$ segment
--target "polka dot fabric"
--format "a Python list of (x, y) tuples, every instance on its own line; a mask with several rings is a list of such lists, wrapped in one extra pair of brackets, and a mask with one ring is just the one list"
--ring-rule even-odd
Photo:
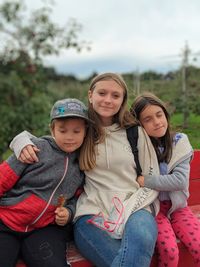
[(196, 264), (196, 267), (200, 267), (200, 224), (197, 218), (192, 212), (189, 207), (182, 208), (175, 211), (171, 214), (171, 219), (167, 218), (167, 214), (171, 206), (171, 201), (163, 201), (159, 204), (161, 204), (160, 211), (156, 218), (158, 227), (158, 237), (157, 241), (156, 248), (158, 255), (159, 260), (158, 267), (177, 267), (179, 259), (179, 252), (176, 240), (176, 238), (180, 239), (184, 244), (193, 257)]

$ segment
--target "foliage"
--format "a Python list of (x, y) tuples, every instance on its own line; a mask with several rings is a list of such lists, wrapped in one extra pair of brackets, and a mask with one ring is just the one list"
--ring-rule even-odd
[[(183, 104), (184, 104), (183, 98), (182, 83), (183, 83), (181, 73), (181, 69), (174, 72), (170, 72), (164, 75), (162, 74), (158, 80), (159, 75), (153, 75), (152, 72), (148, 73), (144, 73), (140, 75), (140, 93), (147, 91), (154, 93), (164, 101), (170, 106), (171, 112), (181, 113), (184, 108)], [(200, 99), (200, 69), (191, 65), (187, 70), (186, 91), (187, 103), (186, 101), (188, 111), (200, 115), (200, 105), (199, 107)], [(130, 92), (129, 90), (130, 103), (134, 98), (137, 94), (137, 90), (133, 87), (133, 74), (125, 74), (124, 77), (128, 85)], [(150, 79), (143, 79), (143, 77), (151, 77)], [(154, 76), (155, 79), (151, 78)]]
[(190, 114), (189, 121), (189, 125), (187, 129), (183, 129), (182, 127), (183, 115), (179, 113), (177, 113), (173, 115), (171, 119), (172, 127), (174, 130), (186, 133), (194, 149), (200, 149), (200, 134), (199, 136), (200, 128), (200, 116), (193, 113)]
[(26, 10), (23, 1), (5, 1), (0, 6), (0, 33), (4, 40), (1, 44), (2, 49), (0, 52), (0, 115), (0, 155), (2, 155), (7, 151), (9, 143), (17, 133), (25, 129), (38, 136), (43, 135), (48, 133), (49, 113), (53, 102), (63, 95), (59, 93), (59, 90), (55, 84), (54, 90), (49, 88), (48, 83), (48, 79), (52, 79), (56, 77), (55, 70), (43, 67), (42, 60), (42, 56), (53, 54), (58, 54), (64, 49), (74, 48), (78, 51), (85, 47), (86, 43), (78, 41), (78, 35), (81, 29), (81, 25), (74, 20), (70, 21), (67, 26), (61, 27), (52, 22), (50, 16), (51, 8), (46, 6), (31, 13), (29, 18), (26, 18)]
[[(50, 97), (46, 96), (45, 92), (34, 90), (34, 86), (30, 87), (23, 85), (23, 81), (15, 71), (13, 71), (8, 74), (0, 74), (0, 96), (1, 94), (0, 103), (0, 126), (0, 156), (7, 150), (8, 144), (13, 137), (20, 131), (27, 129), (40, 135), (42, 130), (43, 135), (48, 127), (47, 122), (48, 115), (50, 108)], [(34, 80), (36, 83), (38, 82)]]
[(27, 9), (22, 0), (17, 0), (13, 1), (9, 1), (5, 1), (0, 7), (0, 31), (2, 36), (6, 38), (6, 42), (3, 42), (4, 46), (3, 48), (4, 60), (6, 62), (18, 57), (20, 52), (22, 51), (26, 54), (32, 56), (34, 60), (41, 60), (42, 56), (54, 54), (58, 55), (62, 49), (74, 48), (78, 51), (80, 51), (84, 48), (90, 49), (88, 42), (78, 40), (78, 36), (82, 29), (82, 25), (78, 23), (75, 19), (70, 19), (67, 24), (62, 27), (53, 22), (52, 21), (50, 16), (52, 11), (52, 7), (51, 5), (40, 8), (31, 12), (31, 13), (27, 19)]
[(72, 98), (77, 98), (84, 102), (87, 106), (87, 94), (89, 86), (89, 83), (87, 82), (73, 81), (66, 79), (67, 80), (54, 81), (50, 81), (48, 84), (48, 92), (52, 95), (54, 95), (54, 99), (59, 99), (71, 97)]

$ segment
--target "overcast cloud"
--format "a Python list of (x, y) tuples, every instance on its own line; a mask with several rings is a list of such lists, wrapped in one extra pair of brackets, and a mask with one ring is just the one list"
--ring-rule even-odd
[[(114, 71), (122, 73), (127, 72), (154, 70), (162, 72), (178, 68), (181, 63), (181, 54), (187, 40), (191, 53), (191, 61), (192, 59), (192, 53), (200, 52), (200, 0), (194, 0), (117, 0), (55, 0), (55, 6), (53, 16), (53, 20), (63, 26), (69, 18), (75, 18), (78, 22), (82, 24), (83, 28), (80, 38), (92, 42), (91, 51), (84, 51), (80, 54), (70, 49), (62, 54), (58, 57), (50, 57), (45, 60), (46, 64), (54, 66), (60, 72), (73, 74), (79, 77), (85, 77), (94, 72)], [(26, 4), (32, 8), (40, 7), (42, 0), (25, 0)], [(200, 58), (194, 63), (199, 66)]]

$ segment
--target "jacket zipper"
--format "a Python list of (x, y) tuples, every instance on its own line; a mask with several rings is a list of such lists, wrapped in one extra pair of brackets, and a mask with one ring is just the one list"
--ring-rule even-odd
[(29, 226), (35, 224), (43, 215), (49, 206), (54, 195), (60, 185), (63, 181), (66, 175), (68, 168), (68, 157), (66, 157), (64, 171), (64, 173), (60, 181), (55, 188), (50, 197), (44, 209), (43, 210), (35, 220), (30, 224), (26, 226), (25, 231), (26, 233), (28, 230)]

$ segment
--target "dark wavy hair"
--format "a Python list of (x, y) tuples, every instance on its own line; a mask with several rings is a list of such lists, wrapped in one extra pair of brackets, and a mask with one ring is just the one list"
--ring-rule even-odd
[[(151, 105), (155, 105), (160, 107), (163, 111), (166, 117), (168, 124), (167, 130), (164, 136), (160, 138), (156, 138), (150, 137), (151, 140), (157, 155), (157, 157), (159, 162), (163, 162), (163, 161), (168, 163), (170, 161), (172, 154), (172, 142), (174, 134), (170, 130), (170, 115), (164, 103), (164, 102), (155, 95), (149, 92), (146, 92), (136, 97), (131, 107), (130, 111), (135, 117), (139, 124), (140, 124), (140, 115), (143, 110), (148, 106)], [(163, 150), (161, 153), (160, 147), (162, 146)]]

